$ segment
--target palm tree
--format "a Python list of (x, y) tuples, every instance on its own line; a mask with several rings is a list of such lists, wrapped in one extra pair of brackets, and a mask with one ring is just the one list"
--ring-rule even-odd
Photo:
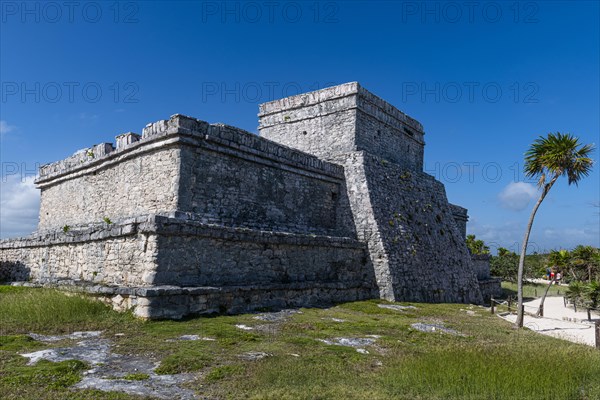
[(547, 137), (539, 136), (525, 154), (525, 162), (524, 171), (527, 177), (538, 177), (538, 186), (541, 190), (540, 196), (531, 213), (522, 244), (518, 272), (518, 311), (516, 323), (519, 328), (523, 327), (523, 275), (525, 255), (531, 230), (536, 213), (542, 202), (558, 178), (562, 176), (567, 176), (569, 185), (573, 184), (577, 185), (580, 180), (591, 172), (593, 161), (589, 156), (594, 149), (593, 144), (580, 145), (579, 139), (569, 134), (557, 133), (548, 133)]
[(588, 283), (585, 289), (584, 297), (586, 305), (588, 305), (587, 310), (588, 318), (591, 322), (591, 309), (596, 309), (600, 303), (600, 282), (596, 281), (591, 281), (593, 282)]
[(592, 278), (596, 255), (598, 251), (595, 247), (591, 246), (578, 245), (572, 252), (574, 260), (574, 265), (578, 270), (580, 272), (587, 274), (587, 280), (589, 284), (593, 280)]
[(578, 281), (573, 281), (575, 282), (571, 282), (566, 293), (566, 297), (572, 301), (574, 307), (574, 311), (577, 312), (577, 305), (584, 301), (586, 293), (586, 287), (583, 283)]

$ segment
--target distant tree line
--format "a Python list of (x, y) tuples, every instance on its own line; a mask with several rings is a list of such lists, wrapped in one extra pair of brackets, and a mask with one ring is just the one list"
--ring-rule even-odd
[[(524, 270), (524, 278), (529, 279), (553, 276), (549, 284), (558, 283), (556, 277), (560, 276), (560, 282), (570, 284), (564, 296), (574, 305), (576, 311), (578, 307), (587, 310), (590, 318), (590, 310), (600, 310), (600, 249), (593, 246), (578, 245), (570, 251), (565, 249), (553, 250), (548, 253), (540, 254), (534, 253), (525, 257)], [(506, 281), (516, 282), (518, 274), (519, 255), (505, 248), (499, 247), (496, 255), (490, 255), (490, 274)], [(489, 247), (481, 240), (476, 239), (475, 235), (468, 235), (466, 241), (468, 247), (472, 254), (490, 254)]]
[[(524, 276), (529, 279), (547, 276), (549, 272), (560, 273), (562, 277), (562, 282), (584, 282), (589, 283), (595, 281), (600, 281), (600, 249), (592, 246), (579, 245), (570, 251), (566, 250), (553, 250), (549, 253), (543, 254), (536, 254), (526, 255), (525, 262)], [(491, 271), (492, 275), (500, 277), (504, 280), (515, 282), (517, 277), (518, 261), (519, 256), (515, 253), (504, 248), (500, 247), (496, 256), (492, 256), (490, 262)]]

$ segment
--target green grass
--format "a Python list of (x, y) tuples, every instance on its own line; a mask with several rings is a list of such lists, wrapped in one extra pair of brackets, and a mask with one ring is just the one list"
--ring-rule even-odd
[[(260, 329), (274, 324), (254, 319), (252, 315), (202, 317), (179, 321), (139, 321), (126, 314), (118, 314), (88, 299), (40, 289), (5, 289), (0, 286), (0, 316), (7, 323), (0, 338), (0, 392), (3, 398), (29, 398), (134, 399), (129, 395), (86, 390), (74, 391), (67, 387), (81, 378), (82, 364), (68, 361), (63, 363), (44, 362), (30, 367), (18, 352), (51, 346), (33, 341), (22, 333), (34, 328), (39, 333), (57, 333), (66, 327), (71, 330), (103, 329), (106, 337), (111, 337), (120, 354), (134, 354), (162, 361), (157, 373), (197, 372), (199, 378), (188, 385), (202, 397), (225, 399), (447, 399), (473, 400), (486, 399), (547, 399), (551, 400), (600, 399), (600, 351), (523, 330), (514, 330), (512, 326), (480, 307), (455, 304), (411, 304), (418, 308), (401, 312), (377, 307), (380, 302), (374, 300), (342, 304), (328, 309), (303, 309), (272, 329)], [(368, 354), (361, 354), (351, 348), (329, 345), (317, 340), (338, 337), (361, 337), (380, 334), (375, 346), (367, 346)], [(409, 326), (416, 322), (436, 322), (461, 332), (463, 336), (418, 332)], [(215, 339), (211, 341), (171, 341), (184, 334), (194, 334)], [(268, 357), (250, 362), (239, 356), (251, 351), (269, 353)], [(43, 314), (60, 311), (60, 306), (66, 309), (57, 322)], [(259, 328), (247, 332), (236, 328), (237, 323)], [(148, 379), (144, 374), (131, 374), (124, 379)], [(332, 318), (342, 319), (347, 322), (333, 322)]]
[(122, 377), (126, 380), (136, 381), (140, 381), (149, 379), (150, 376), (148, 374), (142, 373), (131, 373), (133, 374), (128, 374)]
[[(523, 286), (523, 294), (524, 298), (528, 298), (533, 299), (533, 298), (542, 297), (546, 290), (548, 286), (547, 284), (535, 283), (525, 283)], [(516, 298), (517, 294), (517, 284), (512, 282), (503, 281), (502, 284), (503, 293), (503, 297), (506, 298), (509, 296)], [(567, 289), (567, 288), (562, 286), (556, 285), (552, 285), (549, 290), (547, 296), (555, 296), (564, 295)]]
[(31, 332), (66, 333), (81, 330), (96, 330), (109, 329), (134, 320), (131, 314), (121, 314), (115, 313), (107, 306), (99, 302), (91, 301), (84, 296), (76, 295), (69, 296), (51, 289), (0, 286), (0, 334), (6, 333), (19, 334)]

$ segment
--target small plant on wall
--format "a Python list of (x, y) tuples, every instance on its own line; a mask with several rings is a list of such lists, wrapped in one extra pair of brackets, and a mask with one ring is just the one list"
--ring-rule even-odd
[(111, 225), (113, 223), (109, 217), (104, 217), (103, 220), (107, 225)]

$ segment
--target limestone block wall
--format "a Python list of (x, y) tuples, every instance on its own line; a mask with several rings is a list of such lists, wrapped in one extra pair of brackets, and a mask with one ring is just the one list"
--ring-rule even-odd
[(73, 285), (111, 298), (110, 303), (118, 309), (135, 308), (138, 316), (155, 318), (176, 317), (199, 312), (246, 310), (267, 306), (314, 305), (376, 296), (377, 288), (366, 245), (358, 241), (345, 187), (343, 167), (230, 126), (208, 123), (176, 114), (171, 119), (149, 124), (141, 136), (131, 133), (118, 135), (116, 149), (110, 144), (96, 145), (64, 160), (42, 167), (37, 182), (42, 191), (42, 217), (39, 230), (27, 238), (0, 241), (0, 280), (28, 280), (56, 285)]
[(204, 140), (198, 141), (182, 148), (181, 157), (181, 177), (178, 210), (190, 213), (203, 222), (275, 231), (324, 234), (355, 237), (351, 216), (338, 215), (338, 204), (342, 201), (343, 169), (339, 166), (321, 161), (316, 158), (274, 143), (233, 127), (218, 125), (208, 130)]
[(357, 82), (353, 82), (260, 105), (259, 126), (261, 136), (302, 150), (328, 160), (335, 154), (353, 151), (366, 151), (418, 171), (422, 170), (423, 163), (424, 133), (421, 124), (363, 88)]
[(260, 105), (259, 120), (260, 136), (320, 157), (324, 159), (332, 152), (336, 153), (356, 150), (355, 136), (356, 124), (356, 90), (352, 84), (345, 84), (335, 87), (290, 97), (266, 103)]
[(385, 159), (400, 165), (407, 169), (415, 171), (422, 171), (423, 167), (424, 147), (424, 143), (422, 140), (423, 133), (416, 130), (396, 121), (385, 121), (358, 108), (356, 124), (357, 138), (357, 149), (365, 149), (372, 154), (376, 154)]
[(310, 283), (334, 283), (354, 285), (366, 284), (374, 288), (374, 274), (368, 266), (369, 259), (365, 245), (353, 239), (336, 237), (258, 231), (250, 229), (233, 228), (208, 225), (194, 221), (185, 221), (169, 218), (157, 218), (156, 229), (159, 239), (158, 267), (152, 283), (159, 285), (206, 286), (255, 286), (275, 284)]
[(473, 255), (471, 256), (473, 264), (473, 268), (479, 280), (485, 280), (491, 278), (490, 269), (490, 255), (486, 254), (480, 255)]
[(27, 238), (0, 241), (0, 281), (18, 281), (29, 280), (42, 283), (69, 280), (83, 281), (105, 285), (134, 286), (152, 284), (153, 275), (151, 272), (156, 268), (157, 244), (156, 236), (147, 230), (147, 218), (119, 221), (112, 224), (97, 224), (90, 226), (75, 227), (67, 232), (60, 231), (37, 234)]
[(242, 226), (268, 230), (330, 234), (342, 236), (354, 236), (351, 215), (339, 215), (338, 204), (345, 200), (341, 189), (344, 177), (342, 167), (238, 129), (220, 124), (213, 125), (188, 117), (177, 115), (168, 120), (147, 125), (140, 140), (135, 134), (119, 135), (116, 151), (109, 143), (79, 152), (67, 159), (41, 167), (37, 184), (42, 190), (39, 230), (56, 230), (68, 226), (97, 223), (107, 218), (111, 221), (137, 215), (182, 213), (191, 218), (204, 222), (232, 226)]
[(218, 312), (243, 312), (265, 307), (314, 306), (377, 297), (377, 287), (365, 244), (349, 238), (270, 232), (205, 224), (197, 221), (153, 215), (91, 227), (76, 227), (72, 230), (0, 242), (0, 281), (30, 281), (89, 293), (100, 297), (118, 310), (133, 308), (135, 314), (143, 318), (179, 318), (191, 314)]
[[(40, 176), (36, 182), (41, 191), (39, 230), (61, 229), (66, 225), (95, 224), (107, 218), (113, 221), (127, 217), (152, 213), (164, 213), (176, 210), (179, 175), (180, 150), (171, 143), (166, 143), (138, 142), (135, 146), (93, 157), (84, 152), (79, 155), (85, 158), (79, 164), (71, 165), (70, 159), (41, 168)], [(58, 173), (49, 173), (49, 168), (62, 166)]]
[(453, 204), (449, 204), (450, 208), (456, 224), (464, 240), (466, 240), (467, 230), (467, 226), (468, 218), (467, 209)]
[(424, 131), (422, 125), (354, 82), (261, 105), (259, 130), (262, 136), (316, 155), (344, 166), (348, 203), (340, 204), (341, 209), (350, 208), (358, 238), (367, 242), (381, 297), (392, 300), (455, 302), (481, 302), (481, 294), (464, 239), (467, 219), (466, 209), (449, 204), (442, 184), (423, 172)]
[(481, 296), (476, 275), (472, 268), (470, 256), (462, 234), (456, 224), (442, 184), (429, 175), (408, 170), (399, 165), (365, 152), (355, 152), (345, 155), (339, 155), (337, 160), (345, 166), (348, 190), (359, 239), (367, 241), (382, 298), (398, 301), (452, 302), (466, 302), (481, 303)]

